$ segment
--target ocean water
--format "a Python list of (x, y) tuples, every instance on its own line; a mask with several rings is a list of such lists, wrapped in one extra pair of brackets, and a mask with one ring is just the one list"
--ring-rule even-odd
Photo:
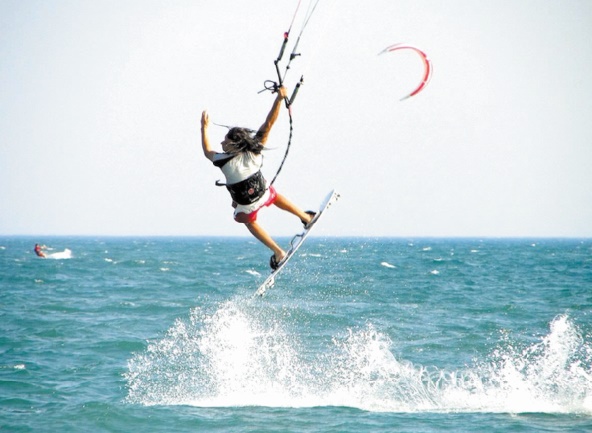
[[(264, 298), (252, 297), (267, 273), (268, 251), (250, 238), (54, 238), (0, 237), (0, 432), (560, 432), (592, 432), (592, 239), (419, 239), (309, 238)], [(57, 257), (38, 259), (31, 250), (36, 241), (52, 247)]]

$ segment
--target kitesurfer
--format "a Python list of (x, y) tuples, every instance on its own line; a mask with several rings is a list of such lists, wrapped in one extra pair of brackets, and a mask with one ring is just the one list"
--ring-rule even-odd
[(35, 244), (34, 251), (37, 256), (44, 258), (46, 258), (46, 254), (42, 251), (47, 248), (45, 245), (42, 246), (38, 244)]
[(262, 152), (271, 129), (278, 118), (281, 106), (287, 95), (286, 89), (281, 85), (277, 90), (277, 96), (265, 121), (256, 133), (250, 129), (237, 127), (230, 128), (224, 139), (221, 143), (223, 152), (219, 153), (213, 150), (208, 137), (209, 117), (207, 111), (203, 111), (201, 119), (201, 134), (203, 153), (214, 165), (222, 170), (226, 179), (226, 186), (233, 200), (234, 214), (235, 221), (245, 224), (248, 229), (253, 235), (273, 252), (270, 261), (270, 265), (274, 270), (283, 259), (286, 253), (260, 225), (257, 221), (258, 211), (263, 207), (274, 205), (298, 217), (305, 226), (311, 222), (316, 213), (309, 211), (303, 211), (284, 196), (278, 193), (272, 185), (268, 185), (261, 171), (263, 160)]

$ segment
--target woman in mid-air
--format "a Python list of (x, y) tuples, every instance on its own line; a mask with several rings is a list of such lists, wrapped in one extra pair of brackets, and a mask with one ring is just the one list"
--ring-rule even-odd
[(272, 250), (273, 254), (270, 259), (270, 266), (275, 270), (284, 258), (286, 253), (257, 222), (258, 211), (265, 206), (274, 205), (297, 216), (306, 227), (315, 216), (314, 212), (301, 210), (284, 196), (278, 193), (272, 185), (268, 185), (261, 172), (263, 160), (262, 152), (271, 129), (278, 117), (282, 103), (286, 96), (286, 89), (282, 86), (277, 89), (277, 96), (265, 121), (256, 133), (250, 129), (237, 127), (230, 128), (221, 144), (223, 153), (216, 152), (211, 147), (208, 134), (209, 118), (207, 111), (203, 111), (201, 119), (201, 133), (203, 153), (217, 167), (221, 169), (225, 176), (227, 188), (233, 200), (234, 214), (235, 221), (245, 224), (249, 231), (266, 246)]

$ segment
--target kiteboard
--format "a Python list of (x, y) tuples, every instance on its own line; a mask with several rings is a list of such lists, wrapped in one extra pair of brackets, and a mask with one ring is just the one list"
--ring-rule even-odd
[(275, 278), (287, 264), (292, 256), (293, 256), (303, 243), (328, 208), (339, 199), (340, 195), (334, 189), (326, 197), (321, 204), (314, 218), (305, 228), (303, 232), (294, 236), (290, 243), (290, 247), (285, 256), (276, 269), (272, 271), (270, 275), (266, 279), (259, 287), (255, 293), (255, 296), (263, 296), (267, 290), (273, 287), (275, 283)]

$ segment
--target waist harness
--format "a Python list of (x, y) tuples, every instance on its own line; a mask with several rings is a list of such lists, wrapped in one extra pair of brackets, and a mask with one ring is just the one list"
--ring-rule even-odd
[(242, 181), (226, 186), (233, 200), (240, 205), (248, 205), (253, 203), (262, 197), (266, 190), (266, 183), (261, 171), (258, 171)]

